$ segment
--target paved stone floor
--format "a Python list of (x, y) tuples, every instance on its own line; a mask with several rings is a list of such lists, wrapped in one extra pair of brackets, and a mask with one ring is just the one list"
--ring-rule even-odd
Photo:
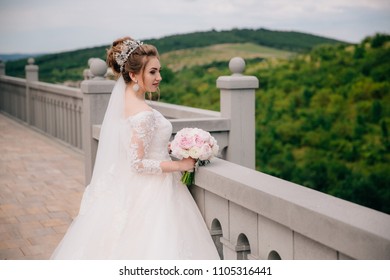
[(70, 148), (19, 123), (0, 113), (0, 260), (9, 259), (48, 259), (65, 232), (72, 220), (77, 214), (84, 187), (84, 169), (83, 156)]

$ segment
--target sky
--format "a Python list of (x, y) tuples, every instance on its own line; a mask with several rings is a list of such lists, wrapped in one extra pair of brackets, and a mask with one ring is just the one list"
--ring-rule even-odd
[(367, 36), (371, 36), (377, 33), (390, 33), (390, 0), (163, 0), (18, 0), (0, 0), (0, 54), (21, 53), (53, 53), (111, 44), (117, 38), (127, 36), (142, 40), (198, 31), (220, 30), (229, 30), (233, 28), (248, 28), (255, 29), (262, 28), (281, 31), (297, 31), (341, 40), (353, 43), (358, 43)]

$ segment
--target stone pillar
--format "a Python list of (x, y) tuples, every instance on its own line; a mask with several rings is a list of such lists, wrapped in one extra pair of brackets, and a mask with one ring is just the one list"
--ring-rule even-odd
[(83, 143), (85, 159), (85, 172), (86, 184), (89, 184), (91, 178), (96, 155), (98, 145), (98, 141), (93, 138), (93, 125), (99, 125), (102, 123), (107, 107), (112, 90), (115, 84), (115, 81), (105, 79), (104, 76), (107, 70), (107, 65), (102, 59), (92, 59), (90, 65), (90, 70), (93, 77), (92, 79), (82, 81), (81, 86), (81, 90), (83, 94)]
[(0, 58), (0, 75), (5, 75), (5, 64)]
[(230, 76), (222, 76), (217, 79), (217, 86), (220, 90), (220, 106), (221, 116), (231, 120), (231, 126), (229, 134), (229, 138), (228, 147), (226, 153), (226, 160), (236, 163), (249, 168), (255, 169), (255, 91), (259, 86), (259, 82), (257, 78), (253, 76), (246, 76), (242, 74), (245, 68), (245, 62), (242, 58), (237, 57), (230, 59), (229, 68), (233, 74)]
[(38, 81), (39, 79), (39, 68), (36, 64), (34, 66), (35, 60), (34, 58), (30, 58), (26, 61), (29, 63), (25, 66), (26, 86), (26, 99), (25, 97), (26, 103), (26, 120), (27, 124), (31, 125), (31, 104), (32, 104), (29, 84), (32, 82)]
[(39, 67), (36, 65), (34, 65), (35, 61), (35, 59), (33, 58), (29, 58), (28, 61), (28, 65), (25, 66), (26, 78), (27, 82), (38, 81), (39, 79)]

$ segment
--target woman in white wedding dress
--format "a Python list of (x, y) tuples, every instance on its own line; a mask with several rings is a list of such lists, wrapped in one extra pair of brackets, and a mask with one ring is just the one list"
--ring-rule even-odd
[(180, 171), (192, 170), (195, 162), (190, 158), (172, 162), (168, 152), (168, 144), (172, 131), (171, 123), (157, 111), (148, 106), (145, 100), (145, 92), (156, 92), (161, 80), (160, 71), (161, 67), (156, 47), (126, 37), (115, 41), (107, 53), (107, 63), (119, 76), (111, 96), (101, 129), (97, 155), (92, 178), (83, 196), (79, 214), (73, 222), (53, 254), (51, 259), (153, 259), (157, 260), (170, 259), (219, 259), (218, 254), (204, 221), (187, 187), (180, 182)]

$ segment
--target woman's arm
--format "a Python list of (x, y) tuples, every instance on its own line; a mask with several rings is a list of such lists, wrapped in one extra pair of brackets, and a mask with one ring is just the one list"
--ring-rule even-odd
[(163, 172), (188, 171), (193, 169), (195, 162), (193, 159), (189, 158), (176, 161), (162, 161), (144, 158), (152, 141), (156, 126), (155, 119), (153, 112), (146, 112), (138, 119), (136, 119), (132, 125), (131, 137), (129, 146), (127, 150), (127, 155), (129, 159), (131, 168), (137, 173), (156, 174), (160, 174)]

